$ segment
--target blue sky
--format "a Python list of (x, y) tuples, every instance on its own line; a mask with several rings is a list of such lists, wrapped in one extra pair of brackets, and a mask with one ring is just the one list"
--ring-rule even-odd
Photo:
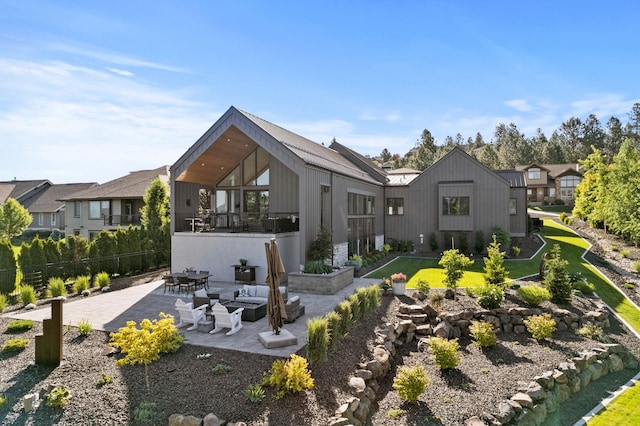
[(459, 132), (465, 139), (479, 132), (490, 142), (497, 124), (513, 122), (529, 137), (540, 127), (548, 137), (566, 119), (595, 113), (603, 125), (612, 114), (626, 123), (633, 103), (640, 102), (638, 71), (640, 59), (637, 31), (640, 3), (633, 1), (308, 1), (99, 1), (0, 1), (0, 180), (50, 179), (55, 183), (107, 181), (134, 171), (172, 164), (232, 105), (287, 128), (317, 142), (328, 144), (332, 138), (363, 154), (376, 155), (384, 148), (402, 155), (415, 145), (423, 129), (428, 128), (439, 142)]

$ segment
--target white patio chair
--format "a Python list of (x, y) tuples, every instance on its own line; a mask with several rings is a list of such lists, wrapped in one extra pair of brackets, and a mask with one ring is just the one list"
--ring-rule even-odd
[(212, 334), (216, 333), (225, 328), (230, 328), (231, 330), (225, 334), (228, 336), (234, 334), (243, 327), (241, 320), (241, 315), (244, 308), (239, 308), (230, 314), (226, 307), (219, 303), (217, 303), (211, 307), (211, 312), (215, 319), (215, 328), (208, 333)]
[(186, 329), (190, 331), (197, 329), (199, 322), (206, 320), (206, 304), (193, 309), (193, 305), (191, 302), (187, 303), (183, 302), (181, 299), (177, 299), (175, 304), (175, 308), (178, 312), (180, 317), (180, 323), (175, 327), (179, 328), (183, 327), (189, 324), (192, 324), (192, 326)]

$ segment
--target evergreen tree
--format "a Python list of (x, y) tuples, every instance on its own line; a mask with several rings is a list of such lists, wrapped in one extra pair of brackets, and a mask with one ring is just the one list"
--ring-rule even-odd
[(504, 266), (504, 259), (505, 253), (500, 250), (500, 244), (497, 242), (495, 234), (492, 236), (493, 242), (487, 247), (487, 252), (488, 256), (484, 258), (484, 270), (485, 282), (488, 284), (499, 284), (504, 282), (508, 272)]
[(548, 289), (552, 297), (552, 302), (560, 304), (566, 304), (571, 302), (571, 286), (567, 272), (568, 261), (562, 259), (560, 246), (556, 243), (552, 250), (550, 258), (546, 260), (546, 266), (547, 270), (543, 282), (544, 286)]
[(111, 275), (117, 272), (117, 267), (115, 257), (117, 253), (117, 242), (115, 237), (111, 231), (102, 230), (91, 242), (89, 246), (89, 255), (91, 259), (91, 267), (90, 265), (91, 274), (94, 275), (100, 272), (106, 272)]
[(154, 259), (154, 264), (158, 267), (169, 258), (170, 244), (170, 216), (169, 191), (167, 185), (157, 177), (151, 183), (144, 196), (144, 205), (141, 211), (142, 221), (142, 225), (145, 229), (148, 240), (146, 246), (155, 250), (156, 255)]
[(8, 293), (13, 292), (15, 288), (17, 268), (17, 264), (12, 246), (8, 239), (0, 239), (0, 271), (4, 271), (0, 275), (0, 293)]

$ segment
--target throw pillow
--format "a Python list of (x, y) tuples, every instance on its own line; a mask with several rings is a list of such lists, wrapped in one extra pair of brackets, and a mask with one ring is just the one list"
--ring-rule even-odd
[(200, 289), (194, 292), (194, 294), (195, 297), (204, 297), (204, 298), (208, 297), (208, 296), (205, 289)]
[(242, 289), (239, 289), (238, 297), (249, 297), (249, 294), (248, 289), (244, 288), (240, 288)]

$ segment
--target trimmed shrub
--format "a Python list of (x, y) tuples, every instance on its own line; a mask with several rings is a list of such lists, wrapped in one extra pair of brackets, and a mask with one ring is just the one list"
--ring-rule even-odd
[(9, 323), (6, 330), (7, 333), (19, 333), (27, 331), (33, 328), (34, 322), (31, 320), (23, 319), (25, 320), (14, 320)]
[(504, 266), (504, 259), (505, 253), (501, 251), (495, 235), (493, 235), (492, 242), (487, 249), (488, 257), (484, 257), (484, 276), (486, 284), (499, 284), (503, 282), (508, 274), (508, 272)]
[(393, 387), (398, 393), (400, 397), (403, 401), (416, 402), (419, 397), (431, 382), (427, 375), (423, 366), (416, 366), (412, 367), (408, 366), (400, 366), (394, 379), (393, 383)]
[(551, 293), (546, 288), (535, 285), (526, 285), (528, 286), (523, 286), (517, 289), (517, 295), (526, 303), (531, 306), (539, 306), (543, 302), (551, 300)]
[(345, 299), (351, 303), (352, 312), (352, 316), (354, 325), (364, 316), (365, 305), (364, 307), (362, 301), (356, 294), (352, 294)]
[(561, 250), (559, 245), (555, 244), (550, 257), (546, 262), (547, 271), (543, 281), (544, 285), (551, 293), (551, 299), (554, 303), (563, 304), (569, 303), (571, 299), (571, 286), (567, 272), (568, 261), (561, 258)]
[(378, 285), (373, 284), (366, 288), (366, 297), (368, 301), (367, 305), (368, 307), (368, 313), (372, 313), (376, 311), (380, 305), (380, 289)]
[(329, 346), (332, 348), (337, 348), (338, 344), (343, 337), (345, 332), (341, 329), (342, 323), (341, 315), (334, 311), (332, 311), (324, 315), (327, 322), (329, 335)]
[(416, 283), (416, 289), (426, 294), (429, 294), (430, 289), (430, 285), (429, 282), (423, 279), (418, 279), (418, 281)]
[(29, 285), (24, 285), (20, 287), (20, 298), (23, 306), (36, 302), (37, 298), (35, 288)]
[(85, 276), (77, 276), (75, 279), (74, 286), (74, 290), (75, 290), (77, 294), (81, 294), (84, 290), (88, 290), (90, 286), (89, 285), (89, 278), (91, 277)]
[(95, 275), (94, 280), (94, 287), (97, 287), (101, 289), (110, 285), (110, 279), (109, 274), (103, 271)]
[(29, 340), (25, 338), (17, 338), (13, 339), (7, 340), (4, 344), (2, 348), (2, 353), (16, 352), (20, 352), (24, 350), (27, 346), (29, 344)]
[[(320, 261), (311, 261), (304, 265), (303, 273), (312, 274), (327, 274), (333, 272), (333, 269), (331, 265), (327, 265)], [(363, 262), (363, 266), (365, 266), (364, 261)]]
[(347, 300), (343, 300), (342, 302), (338, 303), (334, 309), (341, 317), (341, 322), (340, 329), (344, 336), (355, 324), (353, 315), (353, 311), (351, 302)]
[(327, 357), (330, 340), (329, 327), (328, 320), (323, 317), (316, 317), (307, 321), (307, 336), (308, 340), (306, 350), (307, 358), (313, 363), (315, 362), (326, 361)]
[(640, 273), (640, 261), (638, 260), (637, 260), (633, 262), (633, 269), (636, 273)]
[(531, 316), (523, 321), (527, 329), (532, 335), (536, 340), (542, 340), (549, 339), (556, 328), (556, 322), (552, 318), (550, 314), (544, 313), (545, 314)]
[(64, 281), (60, 278), (56, 277), (51, 277), (53, 278), (49, 278), (47, 290), (51, 297), (58, 297), (63, 296), (67, 293)]
[(461, 357), (457, 352), (459, 349), (459, 344), (457, 339), (449, 340), (438, 337), (430, 337), (428, 341), (429, 348), (432, 353), (432, 358), (439, 369), (443, 370), (456, 368), (461, 361)]
[(492, 346), (496, 344), (497, 340), (495, 332), (492, 325), (490, 323), (483, 321), (472, 321), (469, 329), (471, 334), (475, 341), (475, 345), (482, 348)]
[(5, 294), (0, 293), (0, 313), (1, 313), (6, 309), (7, 303), (7, 299)]
[(589, 283), (585, 281), (577, 281), (573, 283), (572, 284), (572, 289), (576, 290), (580, 292), (584, 295), (592, 295), (595, 291), (595, 285), (591, 283)]
[(275, 399), (280, 399), (287, 393), (299, 392), (305, 389), (313, 389), (314, 381), (308, 368), (308, 364), (306, 359), (295, 354), (291, 354), (289, 361), (280, 359), (274, 362), (270, 371), (264, 376), (263, 384), (274, 387), (276, 391)]
[(498, 308), (504, 299), (504, 292), (502, 288), (498, 285), (488, 284), (477, 289), (475, 293), (477, 297), (477, 301), (480, 306), (486, 309), (493, 309)]

